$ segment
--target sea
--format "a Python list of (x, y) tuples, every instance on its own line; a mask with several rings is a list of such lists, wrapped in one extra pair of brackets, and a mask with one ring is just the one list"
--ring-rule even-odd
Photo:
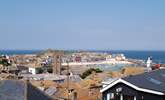
[[(146, 61), (149, 56), (151, 56), (153, 60), (153, 62), (157, 63), (161, 63), (165, 64), (165, 51), (137, 51), (121, 50), (111, 50), (113, 51), (109, 50), (107, 50), (103, 51), (105, 50), (99, 51), (95, 50), (94, 52), (108, 53), (113, 54), (121, 54), (121, 53), (125, 55), (127, 59), (128, 58), (133, 59), (137, 59)], [(0, 50), (0, 55), (15, 55), (30, 54), (36, 54), (41, 52), (44, 50)]]

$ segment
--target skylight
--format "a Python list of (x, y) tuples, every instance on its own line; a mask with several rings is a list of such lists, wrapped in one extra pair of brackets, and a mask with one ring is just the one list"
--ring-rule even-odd
[(161, 74), (162, 77), (165, 77), (165, 74)]
[(149, 81), (157, 85), (160, 85), (162, 82), (153, 78), (148, 78)]

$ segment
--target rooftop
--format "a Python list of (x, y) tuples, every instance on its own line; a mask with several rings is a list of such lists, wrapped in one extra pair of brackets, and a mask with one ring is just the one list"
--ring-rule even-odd
[(38, 100), (36, 99), (41, 100), (52, 100), (51, 98), (46, 95), (38, 89), (29, 83), (24, 81), (14, 80), (3, 80), (1, 81), (0, 82), (0, 100)]
[(156, 70), (149, 72), (148, 72), (141, 74), (127, 77), (123, 78), (124, 80), (137, 86), (141, 88), (143, 88), (157, 91), (165, 93), (165, 69), (159, 69), (161, 70)]

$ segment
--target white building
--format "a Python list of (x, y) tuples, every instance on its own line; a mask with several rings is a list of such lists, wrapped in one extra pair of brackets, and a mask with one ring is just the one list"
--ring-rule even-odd
[(115, 59), (118, 61), (126, 60), (126, 56), (125, 58), (124, 54), (120, 54), (116, 55)]
[(148, 59), (146, 63), (147, 64), (147, 68), (151, 68), (152, 62), (152, 58), (150, 57), (148, 57)]
[(107, 62), (108, 61), (112, 59), (112, 55), (108, 55), (106, 58)]
[(34, 75), (39, 73), (39, 72), (38, 68), (33, 67), (29, 67), (28, 70), (28, 72)]

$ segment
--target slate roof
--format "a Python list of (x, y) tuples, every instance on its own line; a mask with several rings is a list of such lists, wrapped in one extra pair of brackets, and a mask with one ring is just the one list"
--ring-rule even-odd
[(153, 90), (165, 93), (165, 69), (159, 69), (161, 70), (157, 70), (149, 72), (148, 72), (141, 74), (127, 77), (123, 78), (122, 79), (128, 82), (141, 88)]
[(25, 96), (24, 94), (24, 90), (25, 84), (23, 82), (13, 81), (6, 80), (4, 81), (0, 81), (0, 100), (24, 100)]
[(51, 98), (46, 95), (41, 91), (29, 83), (24, 81), (14, 80), (3, 80), (1, 81), (0, 82), (0, 100), (52, 100), (52, 98)]

